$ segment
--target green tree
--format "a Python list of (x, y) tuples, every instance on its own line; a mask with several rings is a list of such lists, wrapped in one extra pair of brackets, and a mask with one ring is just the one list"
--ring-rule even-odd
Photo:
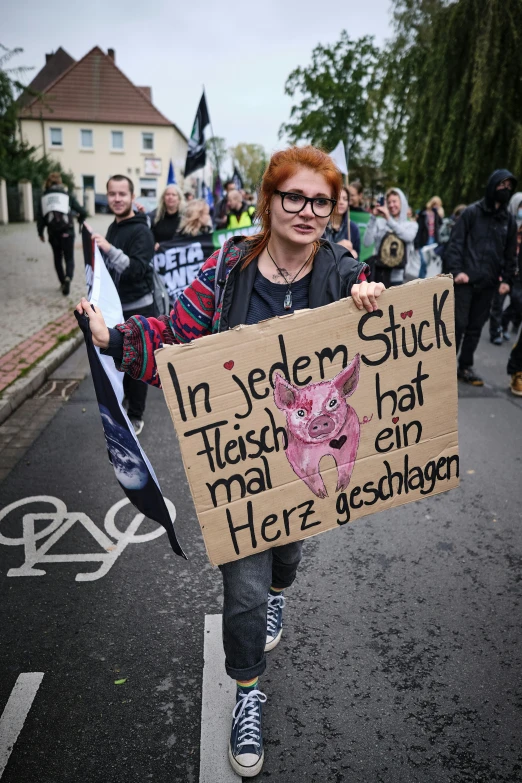
[(432, 31), (431, 27), (434, 15), (444, 4), (444, 0), (392, 0), (393, 4), (392, 22), (395, 34), (381, 52), (380, 59), (382, 77), (377, 94), (376, 111), (379, 119), (375, 127), (374, 141), (382, 147), (382, 168), (386, 185), (404, 181), (406, 165), (406, 136), (410, 118), (415, 113), (419, 87), (419, 80), (423, 62), (427, 56), (431, 43)]
[(259, 144), (240, 143), (233, 147), (229, 150), (234, 165), (236, 165), (241, 174), (246, 189), (253, 191), (259, 186), (262, 177), (268, 163), (265, 149)]
[(342, 31), (339, 41), (332, 45), (318, 45), (313, 49), (311, 64), (305, 67), (298, 66), (289, 76), (285, 85), (285, 93), (293, 98), (299, 96), (300, 100), (293, 105), (290, 115), (290, 121), (281, 126), (279, 136), (287, 136), (291, 142), (305, 141), (329, 150), (333, 149), (340, 140), (349, 141), (350, 164), (360, 162), (368, 146), (374, 115), (374, 97), (380, 80), (379, 51), (373, 42), (373, 37), (365, 36), (357, 40), (352, 40), (346, 31)]
[(216, 173), (221, 175), (221, 168), (228, 154), (227, 149), (226, 140), (222, 137), (218, 137), (212, 136), (207, 139), (207, 149), (213, 168)]
[(383, 166), (390, 171), (400, 172), (401, 180), (413, 202), (420, 206), (436, 192), (450, 208), (463, 201), (468, 203), (482, 196), (488, 176), (494, 168), (507, 167), (522, 175), (522, 62), (520, 56), (522, 37), (522, 3), (518, 0), (460, 0), (450, 3), (439, 0), (395, 0), (396, 35), (387, 52), (388, 68), (383, 84), (394, 127), (387, 133)]
[(60, 171), (65, 182), (70, 189), (75, 185), (71, 174), (66, 174), (58, 163), (46, 156), (38, 156), (37, 150), (21, 140), (17, 132), (18, 114), (20, 109), (19, 96), (23, 93), (27, 95), (37, 95), (27, 89), (21, 80), (30, 69), (23, 66), (13, 68), (7, 66), (9, 62), (23, 51), (21, 48), (9, 49), (0, 44), (0, 176), (6, 179), (8, 185), (13, 185), (23, 179), (31, 181), (34, 185), (39, 187), (51, 171)]

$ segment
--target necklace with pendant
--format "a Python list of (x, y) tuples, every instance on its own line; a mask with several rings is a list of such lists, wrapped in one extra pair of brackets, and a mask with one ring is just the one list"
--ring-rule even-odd
[(285, 295), (283, 307), (285, 311), (292, 309), (292, 292), (291, 288), (293, 283), (310, 260), (313, 253), (313, 249), (309, 256), (294, 277), (290, 281), (286, 276), (284, 272), (279, 267), (270, 252), (267, 245), (267, 253), (274, 264), (280, 275), (288, 287)]

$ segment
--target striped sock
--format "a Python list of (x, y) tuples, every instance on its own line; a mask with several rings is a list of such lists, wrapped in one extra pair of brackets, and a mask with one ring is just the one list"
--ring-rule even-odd
[(244, 681), (237, 681), (236, 679), (237, 686), (241, 691), (246, 692), (253, 690), (258, 687), (259, 683), (259, 678), (255, 677), (250, 680)]
[(284, 588), (276, 588), (271, 586), (269, 591), (270, 595), (276, 596), (281, 594), (283, 592)]

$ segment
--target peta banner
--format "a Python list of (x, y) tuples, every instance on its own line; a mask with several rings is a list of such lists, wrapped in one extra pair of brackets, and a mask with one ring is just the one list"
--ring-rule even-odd
[(155, 254), (153, 260), (156, 271), (161, 275), (169, 294), (171, 308), (183, 290), (194, 281), (202, 265), (212, 254), (215, 250), (212, 232), (191, 237), (183, 236), (161, 244)]
[(380, 309), (371, 313), (358, 310), (349, 298), (315, 310), (307, 310), (194, 340), (191, 344), (162, 347), (156, 354), (162, 385), (180, 443), (183, 460), (210, 561), (217, 565), (345, 525), (359, 518), (451, 489), (459, 485), (456, 365), (454, 338), (453, 282), (449, 275), (415, 282), (385, 291), (379, 299)]

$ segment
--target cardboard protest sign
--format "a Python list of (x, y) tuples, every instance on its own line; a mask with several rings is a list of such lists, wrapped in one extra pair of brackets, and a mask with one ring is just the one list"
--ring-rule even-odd
[(180, 442), (182, 455), (210, 561), (216, 565), (335, 528), (358, 518), (454, 488), (459, 484), (456, 371), (452, 277), (443, 276), (427, 281), (416, 281), (384, 292), (379, 300), (380, 309), (372, 313), (357, 310), (351, 299), (205, 337), (188, 344), (162, 347), (156, 354), (162, 384)]

